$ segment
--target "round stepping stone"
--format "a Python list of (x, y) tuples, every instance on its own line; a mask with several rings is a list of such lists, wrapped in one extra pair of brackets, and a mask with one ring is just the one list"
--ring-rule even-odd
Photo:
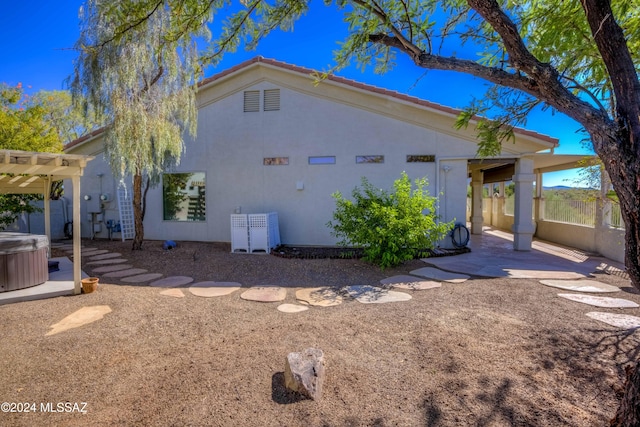
[(144, 273), (146, 273), (148, 270), (143, 269), (139, 268), (130, 268), (130, 269), (115, 271), (104, 274), (105, 277), (124, 277), (136, 275)]
[(184, 298), (185, 296), (181, 289), (171, 288), (173, 289), (167, 289), (160, 292), (160, 294), (177, 298)]
[(392, 291), (367, 285), (357, 285), (344, 288), (348, 294), (359, 302), (366, 304), (375, 303), (384, 303), (406, 301), (413, 299), (411, 295), (402, 292)]
[(276, 308), (280, 311), (286, 313), (296, 313), (308, 310), (308, 307), (300, 305), (294, 304), (281, 304)]
[(81, 253), (81, 255), (91, 257), (95, 255), (97, 256), (98, 255), (107, 254), (110, 252), (107, 250), (86, 250), (88, 251), (82, 250)]
[(597, 281), (589, 280), (540, 280), (541, 284), (552, 287), (568, 290), (579, 292), (600, 293), (608, 293), (620, 291), (620, 288), (602, 283)]
[(640, 328), (640, 317), (622, 314), (607, 313), (599, 312), (590, 312), (586, 314), (587, 316), (594, 319), (608, 324), (619, 328), (628, 330)]
[(94, 261), (87, 262), (87, 265), (108, 265), (112, 264), (125, 263), (129, 261), (126, 259), (120, 258), (116, 258), (118, 259), (108, 259), (104, 260)]
[(261, 302), (275, 302), (284, 300), (286, 297), (286, 289), (281, 287), (269, 286), (262, 287), (258, 286), (259, 287), (252, 287), (247, 290), (240, 295), (241, 298), (247, 300)]
[(460, 283), (464, 282), (470, 278), (470, 276), (464, 274), (454, 273), (447, 272), (436, 268), (430, 267), (426, 267), (411, 271), (410, 274), (413, 275), (435, 280), (448, 282), (451, 283)]
[(313, 306), (326, 307), (340, 305), (343, 301), (343, 297), (334, 289), (327, 287), (320, 287), (316, 288), (306, 288), (297, 290), (295, 295), (297, 300)]
[(421, 278), (415, 276), (405, 275), (399, 275), (386, 278), (379, 281), (383, 285), (389, 285), (395, 288), (405, 289), (410, 290), (423, 290), (441, 287), (441, 283), (433, 281), (426, 281)]
[(122, 278), (121, 281), (124, 282), (128, 283), (147, 282), (162, 277), (162, 274), (158, 273), (147, 273), (145, 274), (141, 274), (129, 277)]
[(89, 260), (94, 261), (115, 258), (122, 256), (120, 253), (104, 253), (106, 254), (102, 254), (93, 256), (93, 254), (91, 254)]
[(153, 282), (148, 285), (155, 287), (176, 287), (184, 285), (193, 282), (193, 278), (186, 276), (171, 276)]
[(192, 285), (187, 289), (194, 295), (207, 298), (211, 297), (215, 297), (228, 295), (240, 289), (242, 284), (234, 282), (223, 282), (205, 281), (203, 282), (199, 282)]
[(586, 304), (598, 307), (613, 308), (636, 308), (640, 307), (639, 305), (634, 302), (625, 299), (606, 297), (600, 297), (587, 295), (571, 294), (558, 294), (559, 297)]
[(128, 264), (115, 264), (117, 265), (104, 266), (102, 267), (92, 268), (92, 272), (97, 273), (105, 273), (118, 271), (128, 269), (132, 269), (133, 267), (132, 265)]

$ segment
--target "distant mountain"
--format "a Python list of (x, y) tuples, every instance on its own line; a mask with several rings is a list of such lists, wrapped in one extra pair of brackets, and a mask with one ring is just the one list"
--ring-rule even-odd
[(543, 186), (543, 190), (557, 191), (568, 190), (594, 190), (593, 188), (581, 187), (573, 187), (569, 186), (559, 185), (558, 186), (554, 186), (550, 187), (546, 186)]

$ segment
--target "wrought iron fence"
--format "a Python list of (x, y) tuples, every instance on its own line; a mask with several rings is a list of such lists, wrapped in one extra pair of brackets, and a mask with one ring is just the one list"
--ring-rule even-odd
[(596, 201), (574, 200), (545, 200), (544, 220), (591, 226), (595, 226), (597, 203)]

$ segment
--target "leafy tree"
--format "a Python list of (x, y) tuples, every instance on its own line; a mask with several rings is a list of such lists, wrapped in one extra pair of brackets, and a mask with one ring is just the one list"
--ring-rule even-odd
[[(0, 87), (0, 149), (21, 150), (39, 152), (61, 152), (62, 144), (56, 130), (47, 119), (47, 108), (37, 101), (24, 94), (24, 90), (21, 83), (14, 87), (3, 84)], [(22, 212), (30, 213), (41, 211), (30, 202), (41, 199), (41, 195), (23, 194), (0, 194), (0, 230), (4, 229), (15, 222)]]
[(414, 258), (423, 251), (434, 248), (435, 244), (452, 228), (453, 223), (438, 223), (435, 213), (436, 198), (428, 195), (426, 178), (415, 180), (415, 189), (412, 189), (412, 184), (406, 173), (402, 172), (402, 177), (394, 182), (394, 192), (389, 192), (375, 187), (363, 176), (362, 186), (354, 189), (352, 193), (353, 201), (344, 198), (340, 192), (333, 193), (336, 205), (332, 220), (327, 225), (334, 230), (332, 234), (341, 239), (340, 244), (364, 248), (365, 259), (383, 268), (392, 267)]

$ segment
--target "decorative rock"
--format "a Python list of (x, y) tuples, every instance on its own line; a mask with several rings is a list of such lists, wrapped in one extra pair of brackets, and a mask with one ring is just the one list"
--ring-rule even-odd
[(277, 307), (277, 311), (278, 310), (285, 313), (296, 313), (308, 310), (308, 307), (300, 305), (294, 304), (282, 304)]
[(622, 314), (618, 314), (598, 312), (590, 312), (586, 314), (589, 317), (616, 327), (627, 330), (636, 329), (640, 328), (640, 317)]
[(117, 265), (104, 266), (102, 267), (92, 268), (92, 272), (97, 273), (106, 273), (118, 271), (122, 270), (131, 269), (133, 268), (133, 266), (129, 264), (115, 264)]
[(606, 297), (599, 297), (587, 295), (569, 294), (558, 294), (559, 297), (582, 303), (598, 307), (613, 308), (636, 308), (640, 306), (634, 302), (625, 299)]
[(410, 274), (413, 275), (435, 280), (448, 282), (451, 283), (460, 283), (464, 282), (470, 278), (470, 276), (464, 274), (454, 273), (447, 272), (436, 268), (430, 267), (426, 267), (411, 271)]
[(90, 256), (90, 261), (94, 261), (107, 259), (120, 257), (122, 255), (119, 253), (105, 253), (97, 255), (91, 254), (87, 256)]
[(325, 365), (324, 354), (322, 350), (314, 348), (309, 348), (299, 353), (295, 352), (289, 353), (287, 357), (284, 375), (285, 381), (285, 387), (306, 397), (317, 401), (321, 398), (325, 372)]
[(189, 290), (193, 295), (207, 298), (228, 295), (240, 289), (242, 284), (234, 282), (223, 282), (205, 281), (192, 284)]
[(170, 276), (150, 283), (150, 286), (157, 287), (175, 287), (184, 285), (193, 282), (193, 278), (186, 276)]
[(49, 336), (71, 329), (75, 328), (94, 322), (103, 318), (105, 314), (109, 313), (113, 310), (108, 306), (87, 306), (80, 309), (64, 318), (59, 322), (51, 326), (52, 330), (46, 333), (45, 336)]
[(307, 288), (296, 290), (296, 299), (313, 306), (325, 307), (334, 306), (342, 304), (343, 300), (342, 296), (334, 289), (327, 287), (321, 287), (317, 288)]
[(441, 283), (433, 281), (425, 281), (418, 277), (406, 275), (398, 275), (387, 278), (380, 280), (380, 283), (384, 285), (391, 285), (392, 287), (411, 290), (423, 290), (441, 287)]
[(162, 277), (162, 274), (158, 273), (149, 273), (145, 274), (141, 274), (129, 277), (122, 278), (121, 281), (124, 282), (128, 283), (145, 282), (153, 280)]
[(252, 287), (247, 290), (240, 295), (242, 299), (261, 302), (275, 302), (284, 300), (286, 297), (286, 289), (279, 287), (270, 287), (267, 286), (263, 287)]
[(130, 269), (115, 271), (104, 274), (105, 277), (125, 277), (146, 273), (148, 270), (143, 269), (139, 268), (132, 268)]
[(602, 293), (620, 292), (620, 288), (602, 283), (597, 281), (589, 280), (540, 280), (541, 284), (552, 287), (568, 290), (579, 292)]
[(383, 303), (407, 301), (413, 298), (411, 295), (402, 292), (392, 291), (367, 285), (347, 286), (345, 289), (348, 294), (359, 302), (366, 304), (375, 303)]
[(164, 295), (179, 298), (184, 298), (185, 296), (181, 289), (171, 288), (172, 289), (167, 289), (160, 292), (161, 295)]

